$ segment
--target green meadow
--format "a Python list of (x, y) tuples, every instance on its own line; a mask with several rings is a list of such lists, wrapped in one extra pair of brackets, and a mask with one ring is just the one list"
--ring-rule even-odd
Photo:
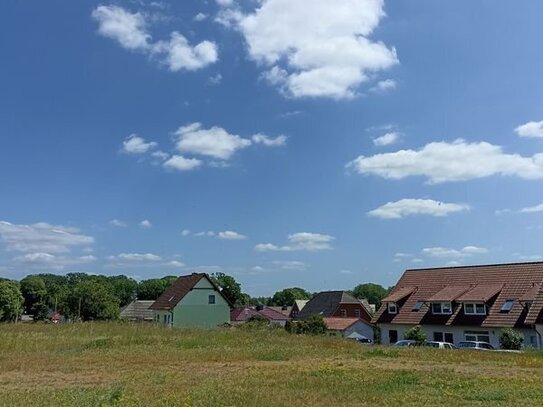
[(111, 323), (86, 323), (70, 325), (20, 324), (0, 325), (0, 406), (196, 406), (324, 406), (328, 407), (359, 406), (543, 406), (543, 352), (529, 352), (521, 354), (468, 351), (450, 351), (431, 349), (399, 349), (381, 346), (366, 346), (333, 337), (294, 336), (280, 330), (231, 328), (212, 331), (167, 329), (150, 325)]

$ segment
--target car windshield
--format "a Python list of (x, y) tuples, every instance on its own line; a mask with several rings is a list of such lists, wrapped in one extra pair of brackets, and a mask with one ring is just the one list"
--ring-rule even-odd
[(476, 346), (476, 344), (472, 342), (463, 342), (459, 343), (458, 347), (467, 348), (475, 348)]

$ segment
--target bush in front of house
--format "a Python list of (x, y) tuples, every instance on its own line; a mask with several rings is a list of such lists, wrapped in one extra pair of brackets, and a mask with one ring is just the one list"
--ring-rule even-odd
[(519, 332), (515, 330), (510, 328), (505, 328), (507, 329), (502, 330), (500, 334), (499, 340), (501, 349), (514, 350), (521, 350), (523, 343), (523, 335)]
[(326, 325), (322, 316), (318, 315), (313, 315), (306, 320), (298, 321), (293, 321), (289, 322), (286, 326), (286, 330), (291, 333), (298, 334), (302, 334), (321, 335), (326, 333), (327, 329)]
[(404, 336), (406, 340), (413, 340), (417, 342), (417, 344), (423, 344), (427, 339), (427, 337), (425, 333), (421, 328), (420, 326), (415, 326), (406, 331)]

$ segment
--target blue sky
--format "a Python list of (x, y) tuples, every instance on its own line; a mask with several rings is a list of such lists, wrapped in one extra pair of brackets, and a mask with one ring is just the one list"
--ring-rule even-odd
[(543, 60), (541, 53), (543, 3), (536, 1), (385, 2), (378, 0), (265, 0), (70, 2), (3, 2), (0, 8), (0, 275), (15, 278), (36, 272), (124, 274), (140, 279), (202, 271), (221, 271), (234, 276), (251, 295), (267, 295), (294, 284), (311, 290), (344, 289), (369, 281), (391, 286), (405, 268), (538, 260), (542, 258), (543, 218)]

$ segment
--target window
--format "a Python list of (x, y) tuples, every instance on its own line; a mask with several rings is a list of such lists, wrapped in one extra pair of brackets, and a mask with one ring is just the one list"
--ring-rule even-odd
[(354, 312), (354, 314), (356, 318), (360, 318), (361, 314), (361, 313), (360, 309), (355, 309)]
[(167, 324), (167, 315), (165, 315), (167, 314), (163, 315), (163, 323), (166, 324)]
[(505, 301), (501, 308), (501, 312), (507, 313), (510, 312), (513, 307), (514, 303), (514, 300), (509, 300), (509, 299)]
[(388, 303), (388, 313), (393, 314), (397, 314), (397, 312), (398, 312), (396, 303)]
[(464, 313), (467, 315), (486, 315), (486, 305), (482, 303), (465, 303), (464, 306)]
[(345, 309), (341, 309), (340, 312), (340, 316), (342, 317), (346, 317), (347, 315), (347, 311)]
[(433, 340), (439, 342), (443, 342), (454, 343), (454, 338), (452, 333), (444, 332), (433, 332)]
[(417, 301), (415, 305), (413, 307), (412, 311), (419, 311), (424, 303), (424, 301)]
[(432, 303), (432, 313), (435, 314), (450, 314), (452, 313), (451, 304), (450, 302), (446, 302), (442, 303)]
[(490, 342), (490, 338), (489, 333), (488, 331), (466, 331), (464, 332), (465, 340), (468, 341), (477, 341)]
[(398, 340), (398, 334), (397, 330), (389, 330), (389, 344), (393, 344), (397, 342)]
[(209, 295), (208, 300), (208, 304), (215, 304), (216, 300), (215, 295)]

